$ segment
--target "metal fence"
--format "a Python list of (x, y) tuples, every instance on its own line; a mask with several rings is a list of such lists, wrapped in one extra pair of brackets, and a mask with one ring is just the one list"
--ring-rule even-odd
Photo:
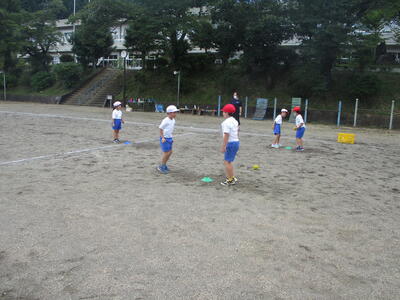
[[(337, 109), (331, 109), (321, 108), (313, 104), (312, 100), (304, 99), (301, 104), (301, 107), (304, 120), (308, 123), (317, 123), (340, 126), (365, 127), (372, 127), (390, 129), (400, 129), (400, 100), (396, 101), (394, 100), (387, 104), (389, 108), (376, 110), (372, 109), (361, 109), (359, 106), (359, 100), (355, 99), (351, 108), (347, 100), (345, 108), (341, 100), (337, 102)], [(292, 100), (282, 100), (275, 98), (268, 98), (268, 107), (265, 114), (265, 119), (273, 120), (283, 107), (290, 111), (292, 107)], [(243, 117), (248, 118), (252, 118), (256, 108), (256, 99), (252, 99), (246, 97), (242, 99), (243, 105)], [(220, 96), (215, 99), (217, 99), (215, 108), (219, 110), (225, 102)]]

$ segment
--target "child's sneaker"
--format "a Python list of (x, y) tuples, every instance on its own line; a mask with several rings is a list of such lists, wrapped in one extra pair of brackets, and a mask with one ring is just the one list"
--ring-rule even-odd
[(229, 179), (224, 180), (226, 181), (221, 182), (221, 185), (228, 186), (237, 184), (235, 183), (237, 182), (233, 179), (229, 180)]
[(233, 179), (235, 183), (238, 182), (238, 179), (234, 176), (233, 175)]
[(119, 142), (118, 139), (114, 139), (113, 142), (114, 143), (118, 143)]
[(304, 148), (299, 146), (297, 148), (296, 146), (296, 151), (304, 151)]
[(168, 173), (170, 170), (166, 164), (164, 167), (164, 168)]
[(279, 148), (279, 145), (277, 144), (272, 144), (271, 147), (274, 148)]
[(164, 166), (161, 165), (157, 167), (157, 169), (160, 173), (165, 174), (169, 173), (168, 172), (168, 170), (166, 170)]

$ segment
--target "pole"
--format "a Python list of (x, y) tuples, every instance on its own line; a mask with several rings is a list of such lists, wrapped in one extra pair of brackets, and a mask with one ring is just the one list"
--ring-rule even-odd
[(342, 106), (342, 101), (339, 101), (338, 108), (337, 124), (337, 127), (341, 126), (340, 125), (341, 114)]
[(277, 103), (277, 99), (275, 96), (274, 101), (274, 107), (273, 116), (273, 120), (275, 120), (276, 116), (276, 111)]
[(308, 99), (305, 99), (305, 107), (304, 118), (304, 122), (307, 123), (308, 108)]
[(356, 98), (355, 108), (354, 117), (353, 127), (356, 127), (357, 121), (358, 106), (358, 102), (359, 100), (360, 99)]
[(393, 121), (393, 117), (394, 111), (395, 102), (393, 99), (391, 107), (391, 112), (389, 126), (389, 130), (392, 130)]
[(3, 87), (4, 97), (4, 101), (5, 101), (7, 100), (6, 95), (6, 78), (4, 70), (3, 73)]
[(123, 106), (125, 106), (126, 90), (126, 57), (124, 57), (124, 68), (123, 83)]
[(217, 113), (218, 117), (220, 117), (221, 105), (221, 97), (219, 94), (218, 99), (218, 112)]
[(248, 98), (246, 95), (245, 102), (245, 118), (247, 118), (248, 108)]
[(179, 109), (180, 94), (180, 81), (181, 71), (178, 71), (178, 79), (177, 94), (177, 106)]

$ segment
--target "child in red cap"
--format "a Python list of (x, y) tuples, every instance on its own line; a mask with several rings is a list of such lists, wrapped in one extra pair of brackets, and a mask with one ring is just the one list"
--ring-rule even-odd
[(221, 148), (221, 152), (224, 153), (224, 163), (226, 176), (226, 180), (220, 184), (227, 186), (236, 184), (237, 180), (234, 176), (233, 164), (232, 164), (239, 149), (240, 144), (238, 134), (239, 128), (239, 124), (237, 120), (233, 116), (236, 110), (234, 104), (227, 104), (222, 108), (223, 116), (225, 119), (221, 124), (223, 136), (223, 144)]
[(303, 139), (302, 139), (304, 135), (306, 127), (303, 119), (301, 115), (301, 110), (299, 106), (297, 106), (293, 108), (293, 112), (294, 112), (296, 118), (295, 121), (296, 127), (295, 125), (294, 129), (296, 132), (296, 142), (297, 148), (296, 146), (296, 151), (304, 151), (303, 144)]

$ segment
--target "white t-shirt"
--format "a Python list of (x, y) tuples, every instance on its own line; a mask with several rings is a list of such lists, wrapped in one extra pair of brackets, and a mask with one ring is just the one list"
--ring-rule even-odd
[(172, 138), (172, 134), (174, 129), (175, 121), (175, 119), (170, 119), (169, 117), (165, 117), (162, 121), (159, 127), (159, 128), (163, 130), (164, 137), (167, 138)]
[(238, 121), (233, 117), (230, 117), (223, 121), (221, 125), (222, 129), (223, 136), (225, 132), (229, 134), (229, 137), (228, 142), (234, 142), (239, 141), (238, 134), (238, 129), (239, 129), (238, 125)]
[(281, 125), (282, 123), (282, 116), (279, 114), (275, 119), (275, 123)]
[(120, 110), (114, 109), (112, 113), (112, 119), (122, 119), (122, 111)]
[(303, 124), (301, 127), (306, 127), (304, 123), (304, 121), (301, 115), (299, 113), (296, 117), (295, 121), (296, 125), (296, 127), (300, 127), (299, 126), (302, 122)]

